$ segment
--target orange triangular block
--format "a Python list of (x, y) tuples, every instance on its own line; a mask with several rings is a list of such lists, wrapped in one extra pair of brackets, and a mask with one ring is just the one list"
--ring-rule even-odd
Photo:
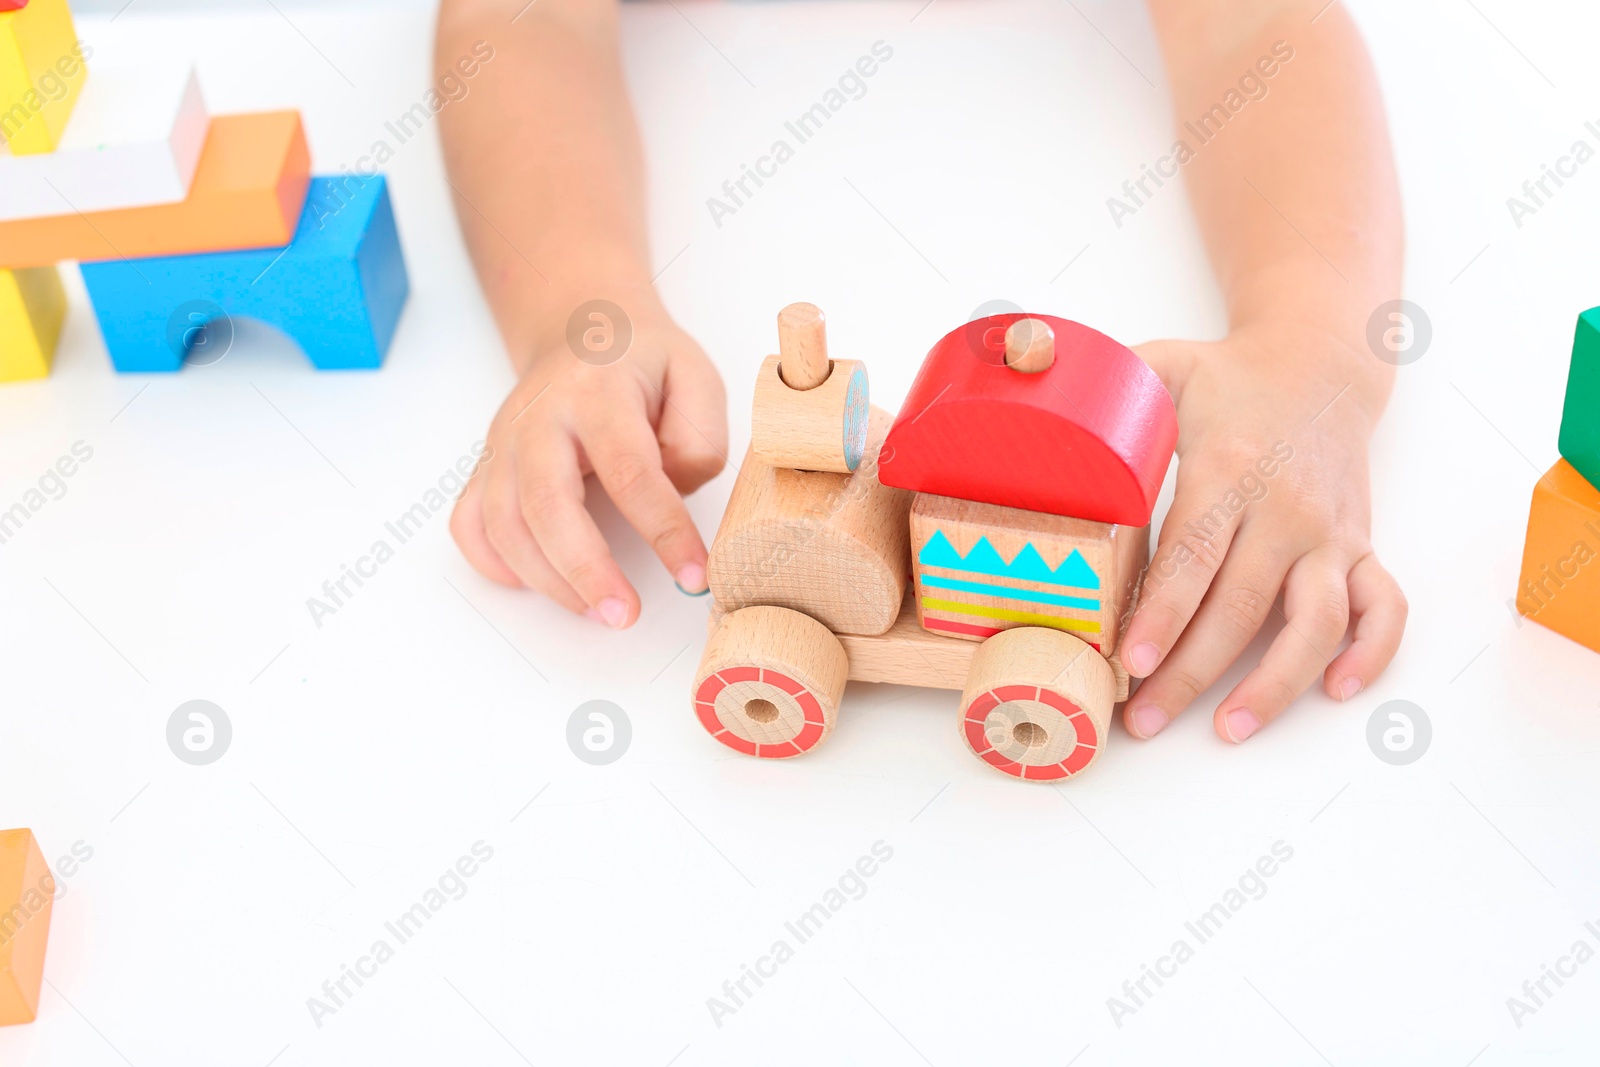
[(0, 830), (0, 1025), (32, 1022), (37, 1014), (55, 881), (30, 829)]
[(1516, 606), (1520, 613), (1594, 650), (1600, 651), (1600, 492), (1565, 460), (1559, 460), (1535, 486)]

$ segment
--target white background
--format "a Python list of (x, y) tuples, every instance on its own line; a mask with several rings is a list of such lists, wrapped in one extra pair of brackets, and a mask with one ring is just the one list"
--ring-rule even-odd
[[(1432, 317), (1433, 346), (1401, 379), (1375, 446), (1375, 541), (1414, 605), (1406, 642), (1390, 672), (1345, 708), (1314, 692), (1242, 748), (1217, 740), (1208, 714), (1242, 667), (1152, 744), (1118, 733), (1092, 775), (1059, 790), (1013, 782), (976, 762), (956, 738), (956, 693), (852, 684), (834, 737), (804, 760), (776, 763), (739, 758), (703, 735), (687, 703), (708, 605), (683, 596), (606, 505), (602, 522), (645, 599), (641, 623), (618, 634), (477, 578), (450, 543), (442, 514), (319, 630), (305, 603), (468, 451), (512, 382), (454, 224), (432, 126), (387, 166), (414, 286), (394, 347), (380, 373), (321, 374), (269, 330), (246, 330), (226, 361), (168, 376), (115, 375), (73, 270), (71, 320), (50, 379), (0, 388), (0, 510), (81, 439), (94, 455), (0, 553), (0, 825), (32, 826), (52, 859), (82, 840), (94, 852), (56, 903), (39, 1021), (0, 1032), (3, 1065), (447, 1063), (888, 1063), (1581, 1064), (1600, 1055), (1600, 961), (1593, 961), (1518, 1029), (1505, 1001), (1600, 922), (1600, 657), (1510, 613), (1532, 483), (1553, 460), (1573, 319), (1599, 300), (1600, 163), (1591, 164), (1518, 230), (1504, 201), (1600, 120), (1592, 52), (1600, 17), (1579, 3), (1367, 3), (1355, 5), (1384, 80), (1410, 228), (1407, 294)], [(876, 402), (895, 409), (930, 342), (994, 297), (1085, 321), (1125, 341), (1218, 334), (1224, 320), (1184, 195), (1173, 185), (1117, 230), (1104, 201), (1172, 141), (1160, 61), (1140, 6), (1106, 0), (977, 2), (904, 3), (627, 5), (626, 63), (649, 151), (654, 249), (665, 299), (725, 370), (736, 454), (744, 451), (752, 378), (781, 304), (807, 298), (827, 309), (835, 351), (869, 360)], [(167, 15), (141, 5), (79, 22), (101, 57), (193, 57), (215, 112), (300, 106), (319, 172), (351, 165), (428, 87), (431, 15), (256, 9), (229, 15)], [(704, 202), (880, 39), (895, 55), (848, 106), (735, 216), (714, 227)], [(306, 1003), (481, 838), (495, 855), (439, 915), (319, 1028)], [(719, 1029), (705, 1006), (880, 839), (894, 855), (838, 915)], [(1119, 1029), (1106, 1006), (1279, 840), (1294, 851), (1266, 888)], [(614, 700), (632, 718), (632, 747), (610, 767), (580, 763), (565, 743), (567, 716), (589, 699)], [(1432, 748), (1410, 767), (1380, 763), (1364, 739), (1369, 715), (1389, 699), (1414, 700), (1433, 722)], [(227, 709), (233, 746), (217, 764), (189, 767), (166, 747), (168, 715), (196, 697)], [(708, 539), (728, 498), (731, 470), (690, 501)]]

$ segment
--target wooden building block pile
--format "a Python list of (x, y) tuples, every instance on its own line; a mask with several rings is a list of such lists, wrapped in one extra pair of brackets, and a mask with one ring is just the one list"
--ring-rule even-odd
[(89, 71), (90, 50), (78, 41), (67, 0), (0, 0), (0, 271), (0, 383), (48, 376), (64, 312), (57, 264), (78, 260), (114, 367), (122, 371), (178, 371), (215, 317), (240, 316), (261, 319), (289, 334), (319, 369), (377, 367), (388, 348), (410, 287), (384, 177), (377, 174), (314, 179), (301, 116), (297, 111), (211, 116), (194, 71), (187, 65), (151, 63)]
[(1596, 651), (1600, 651), (1600, 307), (1583, 312), (1578, 318), (1559, 440), (1561, 458), (1538, 480), (1533, 495), (1516, 604), (1521, 614)]

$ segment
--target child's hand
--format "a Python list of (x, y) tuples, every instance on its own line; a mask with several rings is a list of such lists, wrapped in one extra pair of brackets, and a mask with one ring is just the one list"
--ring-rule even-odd
[(707, 551), (681, 497), (713, 477), (724, 466), (727, 443), (724, 390), (718, 373), (699, 346), (658, 308), (634, 317), (631, 343), (620, 360), (603, 353), (578, 358), (563, 333), (547, 338), (493, 421), (486, 438), (488, 448), (452, 515), (450, 532), (477, 571), (500, 584), (535, 588), (568, 608), (619, 629), (632, 624), (641, 609), (638, 594), (621, 571), (585, 505), (585, 475), (593, 472), (621, 512), (649, 543), (682, 589), (693, 594), (705, 591)]
[[(1180, 462), (1176, 492), (1120, 654), (1130, 674), (1146, 678), (1128, 704), (1124, 722), (1135, 736), (1150, 738), (1222, 675), (1273, 613), (1281, 589), (1285, 624), (1264, 657), (1214, 709), (1214, 728), (1222, 738), (1240, 743), (1280, 713), (1322, 673), (1326, 692), (1347, 701), (1385, 669), (1398, 649), (1408, 605), (1393, 577), (1377, 561), (1370, 543), (1368, 441), (1390, 371), (1368, 353), (1321, 331), (1293, 323), (1254, 326), (1217, 343), (1153, 342), (1137, 350), (1167, 384), (1177, 402)], [(1335, 658), (1351, 617), (1356, 621), (1352, 644)]]

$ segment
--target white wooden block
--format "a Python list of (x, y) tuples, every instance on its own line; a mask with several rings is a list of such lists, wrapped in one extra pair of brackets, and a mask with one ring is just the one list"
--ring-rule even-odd
[(97, 67), (88, 78), (56, 152), (16, 157), (0, 150), (0, 221), (139, 207), (185, 200), (208, 132), (209, 118), (192, 66), (148, 64), (118, 69)]

